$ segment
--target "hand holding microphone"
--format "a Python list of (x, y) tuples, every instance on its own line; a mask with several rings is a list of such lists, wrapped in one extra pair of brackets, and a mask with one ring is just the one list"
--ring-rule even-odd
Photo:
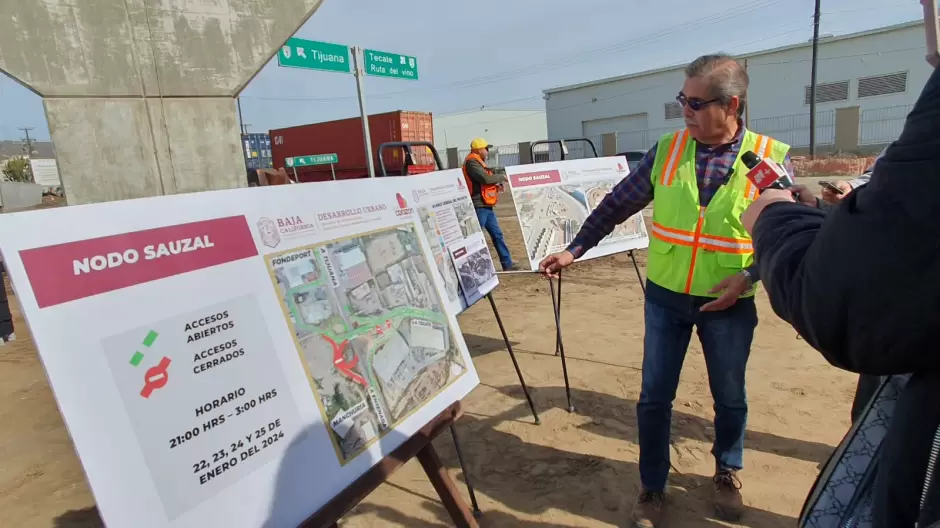
[(749, 170), (747, 176), (750, 182), (757, 187), (760, 195), (742, 214), (741, 220), (746, 230), (751, 234), (754, 225), (758, 217), (765, 207), (772, 203), (782, 201), (793, 202), (800, 198), (800, 193), (809, 191), (803, 186), (794, 186), (793, 181), (784, 169), (771, 160), (761, 158), (750, 150), (742, 154), (741, 160)]
[(771, 159), (762, 159), (750, 150), (742, 154), (741, 160), (749, 170), (746, 177), (762, 192), (766, 189), (786, 189), (793, 186), (793, 182), (785, 170)]

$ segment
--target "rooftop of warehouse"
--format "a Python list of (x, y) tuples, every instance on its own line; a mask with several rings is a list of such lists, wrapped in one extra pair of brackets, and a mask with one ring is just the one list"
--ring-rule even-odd
[[(543, 90), (544, 95), (594, 86), (602, 84), (621, 81), (684, 68), (686, 64), (682, 63), (664, 67), (574, 84), (551, 88)], [(820, 43), (829, 43), (899, 30), (923, 25), (923, 19), (907, 22), (841, 35), (821, 37)], [(812, 46), (812, 40), (733, 56), (738, 59), (743, 59)]]

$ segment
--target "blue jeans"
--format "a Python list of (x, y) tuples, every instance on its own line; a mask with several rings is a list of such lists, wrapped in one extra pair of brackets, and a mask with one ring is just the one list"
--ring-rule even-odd
[(647, 490), (660, 492), (664, 490), (670, 466), (670, 433), (672, 408), (684, 359), (694, 324), (703, 349), (715, 411), (715, 440), (712, 450), (716, 460), (716, 468), (738, 470), (743, 467), (743, 446), (747, 415), (745, 372), (757, 319), (756, 307), (753, 298), (740, 299), (731, 307), (721, 312), (698, 312), (700, 306), (713, 299), (677, 294), (648, 281), (648, 292), (645, 305), (645, 331), (641, 394), (637, 407), (640, 449), (639, 466), (642, 486)]
[(505, 243), (504, 238), (495, 213), (492, 208), (484, 207), (476, 208), (476, 213), (480, 224), (489, 234), (496, 251), (498, 255), (503, 269), (507, 269), (512, 266), (512, 259), (508, 248)]

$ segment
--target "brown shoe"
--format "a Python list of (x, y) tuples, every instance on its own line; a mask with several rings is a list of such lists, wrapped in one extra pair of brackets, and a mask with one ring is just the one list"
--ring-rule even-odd
[(663, 492), (653, 492), (644, 490), (639, 495), (632, 514), (633, 526), (636, 528), (654, 528), (659, 525), (665, 498)]
[(740, 491), (742, 484), (734, 470), (724, 469), (720, 469), (713, 478), (715, 486), (714, 502), (716, 514), (721, 520), (730, 521), (736, 521), (740, 519), (743, 513), (744, 508), (743, 499)]

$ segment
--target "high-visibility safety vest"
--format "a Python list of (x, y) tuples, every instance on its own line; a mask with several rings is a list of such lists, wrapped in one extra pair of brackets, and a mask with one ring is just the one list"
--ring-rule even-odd
[[(751, 151), (782, 164), (790, 146), (746, 130), (729, 181), (719, 189), (706, 207), (700, 206), (696, 170), (696, 144), (687, 129), (662, 136), (658, 143), (655, 161), (650, 175), (654, 188), (654, 209), (648, 258), (647, 278), (658, 285), (676, 292), (697, 296), (716, 297), (721, 294), (708, 293), (718, 283), (754, 263), (752, 240), (740, 220), (740, 215), (758, 197), (758, 190), (746, 177), (748, 170), (741, 160), (741, 153)], [(753, 296), (757, 288), (752, 288), (741, 297)]]
[[(499, 192), (499, 185), (481, 183), (479, 184), (481, 199), (484, 205), (493, 206), (497, 204)], [(489, 169), (481, 156), (475, 153), (471, 152), (467, 157), (462, 167), (463, 173), (467, 186), (471, 191), (471, 196), (475, 183), (468, 174), (467, 167), (467, 163), (472, 160), (476, 161), (481, 164), (485, 171), (489, 171)]]

